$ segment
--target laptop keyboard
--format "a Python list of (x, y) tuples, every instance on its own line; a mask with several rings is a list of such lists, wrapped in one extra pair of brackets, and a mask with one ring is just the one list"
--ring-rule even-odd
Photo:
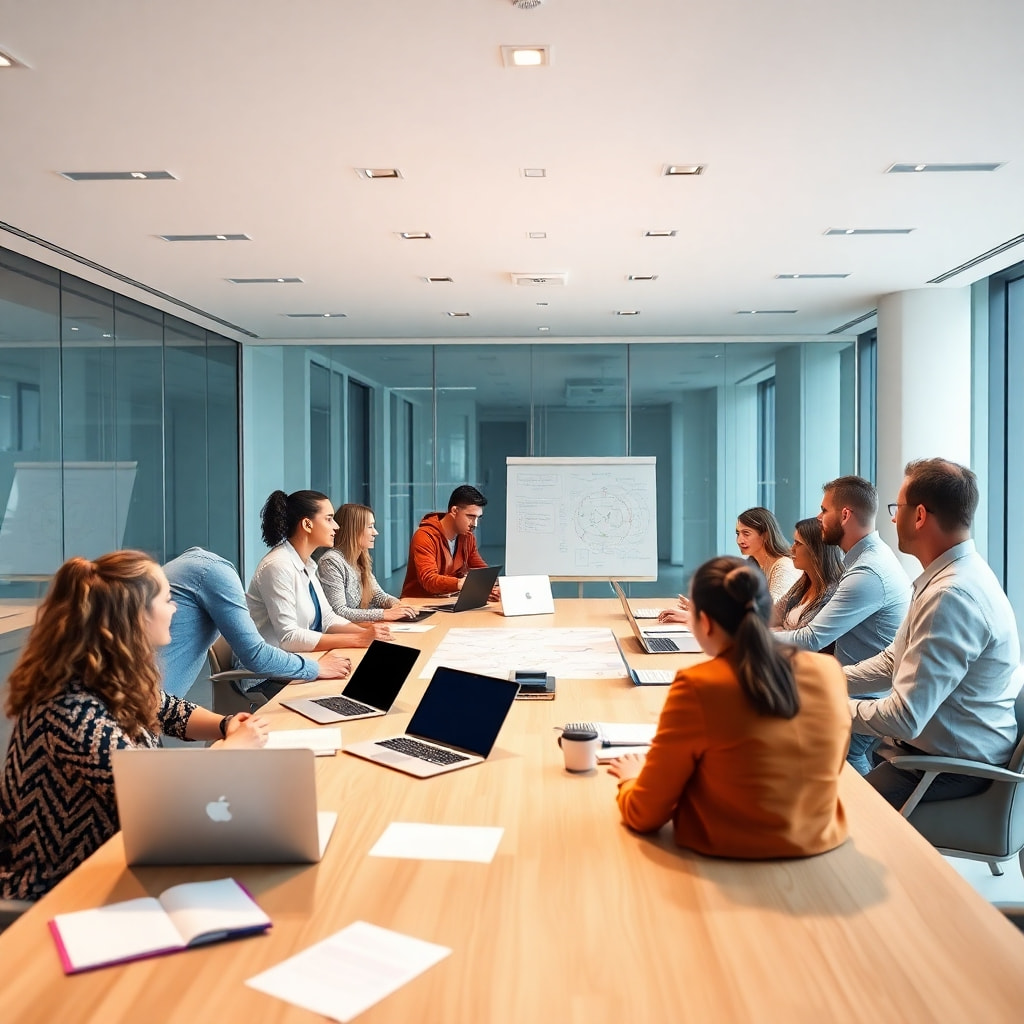
[(636, 608), (633, 613), (635, 618), (640, 619), (653, 619), (658, 618), (662, 609), (658, 608)]
[(645, 633), (645, 640), (649, 650), (661, 652), (678, 652), (679, 648), (675, 641), (669, 638), (654, 636)]
[(450, 750), (433, 746), (405, 737), (399, 737), (387, 740), (377, 741), (377, 745), (406, 754), (437, 765), (450, 765), (468, 759), (467, 755), (462, 755)]
[(344, 715), (356, 715), (363, 714), (376, 709), (342, 696), (334, 696), (315, 699), (313, 702), (336, 713)]

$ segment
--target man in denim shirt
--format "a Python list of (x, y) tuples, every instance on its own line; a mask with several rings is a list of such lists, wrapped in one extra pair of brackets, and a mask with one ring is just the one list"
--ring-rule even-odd
[(241, 666), (262, 676), (304, 681), (319, 678), (346, 678), (351, 668), (350, 660), (340, 651), (329, 651), (319, 660), (283, 651), (265, 642), (250, 617), (240, 579), (232, 564), (222, 557), (198, 547), (191, 547), (163, 567), (178, 609), (171, 622), (171, 643), (158, 652), (163, 670), (165, 692), (182, 698), (197, 678), (209, 648), (220, 634), (224, 636)]
[[(858, 476), (843, 476), (824, 485), (819, 519), (825, 543), (838, 545), (844, 552), (845, 570), (833, 595), (810, 622), (801, 628), (776, 634), (780, 641), (818, 652), (835, 643), (835, 656), (841, 665), (848, 666), (872, 657), (891, 644), (906, 614), (910, 600), (910, 586), (906, 574), (895, 555), (879, 536), (875, 528), (877, 493), (871, 482)], [(863, 775), (871, 769), (868, 753), (877, 741), (873, 736), (854, 734), (851, 738), (848, 760)]]
[[(1014, 672), (1021, 658), (1014, 612), (994, 575), (968, 536), (979, 497), (975, 474), (965, 467), (939, 458), (909, 462), (897, 501), (888, 507), (897, 529), (900, 550), (917, 558), (925, 569), (914, 582), (910, 610), (892, 645), (876, 656), (846, 669), (853, 732), (883, 739), (873, 756), (876, 765), (866, 778), (894, 806), (901, 807), (923, 774), (894, 767), (888, 759), (907, 752), (966, 758), (1005, 767), (1016, 743)], [(922, 799), (943, 800), (969, 795), (987, 788), (987, 779), (939, 774)], [(859, 696), (885, 687), (892, 687), (884, 696), (865, 699)]]

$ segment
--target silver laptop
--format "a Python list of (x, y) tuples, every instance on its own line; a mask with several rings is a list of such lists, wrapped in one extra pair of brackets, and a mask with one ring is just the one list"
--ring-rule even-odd
[(420, 777), (430, 777), (480, 763), (489, 755), (519, 689), (518, 682), (438, 666), (403, 736), (350, 744), (344, 752)]
[(621, 656), (628, 675), (634, 685), (669, 685), (674, 681), (675, 671), (670, 669), (635, 669), (630, 666), (618, 637), (613, 634), (613, 638)]
[(391, 708), (421, 652), (417, 649), (374, 639), (340, 694), (311, 698), (295, 698), (282, 701), (283, 705), (322, 725), (344, 721), (385, 715)]
[(545, 575), (522, 575), (518, 576), (500, 576), (498, 580), (502, 611), (504, 616), (516, 616), (538, 614), (550, 614), (554, 612), (554, 606), (549, 577)]
[(619, 599), (636, 638), (645, 651), (650, 654), (673, 653), (701, 653), (700, 645), (689, 630), (678, 624), (641, 627), (635, 618), (625, 594), (617, 581), (611, 580), (611, 584)]
[(158, 748), (114, 750), (111, 755), (116, 798), (128, 864), (313, 863), (320, 860), (337, 819), (337, 813), (317, 811), (313, 752), (308, 749), (255, 749)]
[(503, 566), (487, 566), (468, 570), (463, 586), (459, 592), (457, 599), (451, 604), (428, 606), (432, 611), (457, 612), (475, 609), (485, 605)]

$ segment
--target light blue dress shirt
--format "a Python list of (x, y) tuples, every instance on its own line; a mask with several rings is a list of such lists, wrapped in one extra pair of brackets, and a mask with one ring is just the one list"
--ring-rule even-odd
[(999, 583), (970, 539), (947, 550), (932, 562), (915, 581), (910, 610), (892, 645), (875, 657), (845, 669), (851, 695), (892, 688), (883, 698), (849, 700), (854, 733), (901, 739), (930, 754), (967, 758), (1005, 766), (1015, 745), (1017, 731), (1013, 706), (1017, 691), (1012, 675), (1020, 660), (1020, 648), (1013, 610)]
[(911, 592), (909, 580), (896, 556), (875, 531), (857, 542), (845, 555), (844, 572), (833, 595), (810, 623), (796, 630), (776, 632), (777, 640), (818, 652), (835, 641), (835, 656), (842, 666), (851, 665), (876, 655), (892, 643), (907, 613)]
[(163, 567), (178, 609), (171, 620), (171, 643), (158, 651), (163, 670), (165, 692), (182, 698), (197, 678), (208, 650), (219, 633), (225, 637), (240, 665), (263, 676), (309, 680), (317, 678), (318, 672), (316, 661), (283, 651), (265, 642), (249, 614), (240, 579), (232, 564), (222, 557), (198, 547), (192, 547)]

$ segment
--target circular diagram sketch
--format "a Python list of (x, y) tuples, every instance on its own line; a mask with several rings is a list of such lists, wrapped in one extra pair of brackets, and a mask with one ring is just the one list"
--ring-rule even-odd
[(647, 534), (650, 510), (643, 496), (619, 487), (606, 486), (573, 496), (571, 511), (571, 520), (580, 543), (597, 552), (620, 549), (634, 544)]

